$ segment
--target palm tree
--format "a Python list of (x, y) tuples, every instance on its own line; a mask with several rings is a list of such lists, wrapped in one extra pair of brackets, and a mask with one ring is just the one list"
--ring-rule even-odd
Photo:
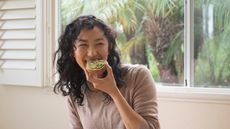
[[(121, 33), (118, 33), (118, 41), (121, 47), (121, 54), (124, 55), (128, 55), (126, 56), (122, 56), (124, 62), (138, 63), (147, 65), (147, 59), (145, 51), (145, 42), (143, 42), (144, 38), (143, 37), (143, 33), (140, 28), (139, 25), (141, 21), (141, 17), (144, 13), (144, 9), (141, 4), (135, 1), (121, 0), (112, 1), (110, 0), (93, 1), (85, 0), (84, 1), (78, 0), (72, 0), (68, 1), (63, 1), (62, 8), (63, 17), (64, 24), (68, 23), (70, 18), (71, 19), (81, 14), (93, 14), (106, 21), (115, 28), (119, 29), (119, 27), (122, 27)], [(71, 6), (69, 5), (80, 5), (78, 6)], [(69, 11), (72, 10), (74, 11)], [(140, 42), (142, 43), (137, 43)]]
[[(179, 17), (180, 16), (181, 6), (175, 6), (178, 4), (176, 2), (165, 0), (160, 1), (156, 0), (149, 1), (119, 0), (115, 1), (105, 0), (101, 0), (103, 1), (94, 2), (93, 7), (97, 9), (92, 12), (87, 12), (96, 15), (105, 20), (116, 28), (122, 27), (122, 33), (118, 34), (119, 43), (121, 47), (121, 53), (125, 55), (125, 59), (130, 61), (132, 63), (148, 64), (146, 53), (146, 48), (150, 46), (153, 54), (156, 59), (160, 73), (161, 78), (161, 82), (178, 82), (177, 74), (182, 72), (182, 69), (179, 73), (177, 69), (181, 69), (184, 67), (177, 64), (183, 64), (183, 59), (181, 55), (181, 51), (176, 49), (182, 44), (181, 38), (183, 27), (183, 23)], [(74, 4), (80, 5), (79, 7), (72, 9), (76, 11), (75, 15), (82, 13), (86, 13), (87, 9), (91, 9), (92, 5), (85, 0), (84, 3), (81, 0)], [(67, 6), (73, 4), (76, 0), (67, 1), (66, 7), (63, 7), (64, 10), (69, 10), (70, 6)], [(176, 63), (175, 58), (181, 60), (181, 63)], [(67, 16), (71, 15), (71, 10), (70, 12), (66, 11)]]
[[(141, 1), (129, 0), (118, 0), (114, 1), (106, 0), (102, 0), (94, 2), (87, 0), (71, 0), (67, 1), (63, 1), (62, 13), (64, 24), (74, 17), (78, 16), (80, 14), (86, 14), (88, 13), (96, 15), (111, 24), (118, 32), (118, 40), (122, 55), (123, 60), (129, 61), (133, 63), (138, 63), (145, 64), (149, 63), (146, 58), (146, 48), (151, 48), (152, 55), (154, 55), (159, 73), (160, 73), (160, 82), (171, 83), (182, 82), (183, 76), (183, 48), (183, 25), (184, 9), (183, 0), (145, 0)], [(202, 24), (195, 23), (195, 58), (198, 64), (195, 73), (197, 80), (203, 82), (207, 79), (215, 80), (216, 84), (221, 82), (230, 82), (229, 58), (229, 54), (222, 54), (225, 53), (230, 53), (226, 49), (222, 49), (223, 44), (228, 49), (229, 33), (229, 23), (230, 21), (229, 0), (205, 0), (203, 1), (199, 0), (195, 2), (195, 13), (202, 12), (197, 7), (204, 4), (202, 2), (207, 3), (204, 5), (215, 4), (215, 35), (212, 39), (206, 40), (202, 35), (203, 31), (202, 28)], [(211, 72), (209, 78), (202, 78), (204, 71), (202, 73), (203, 68), (200, 64), (207, 65), (209, 69), (207, 71)], [(199, 16), (195, 17), (195, 22), (201, 20), (202, 20), (202, 13), (199, 13)], [(220, 55), (210, 59), (208, 56), (212, 51), (216, 55)], [(217, 64), (213, 65), (216, 60), (225, 63), (219, 63), (218, 68), (215, 68)], [(210, 48), (220, 48), (215, 51)], [(215, 43), (221, 41), (219, 44)], [(153, 64), (149, 64), (151, 67)], [(210, 53), (207, 54), (208, 50)]]
[[(119, 7), (117, 6), (119, 2), (110, 5), (109, 7), (101, 8), (104, 12), (108, 19), (112, 22), (119, 22), (124, 28), (126, 40), (124, 47), (123, 52), (128, 50), (132, 63), (136, 63), (147, 64), (146, 53), (146, 47), (150, 46), (153, 54), (157, 61), (159, 72), (160, 70), (161, 82), (174, 83), (178, 83), (178, 75), (182, 75), (183, 71), (183, 55), (181, 50), (177, 51), (179, 47), (180, 49), (183, 42), (183, 12), (180, 11), (183, 10), (183, 1), (176, 1), (176, 2), (165, 0), (160, 1), (158, 0), (154, 0), (150, 1), (127, 1), (123, 3), (121, 1)], [(114, 11), (116, 5), (117, 10)], [(139, 27), (136, 26), (139, 25)]]
[(147, 10), (148, 14), (148, 18), (145, 22), (144, 27), (145, 33), (150, 45), (152, 52), (156, 59), (158, 64), (157, 66), (160, 73), (161, 78), (161, 82), (168, 83), (174, 83), (183, 82), (183, 53), (182, 49), (180, 49), (183, 44), (183, 24), (184, 26), (183, 19), (183, 0), (172, 1), (170, 0), (154, 0), (149, 3), (146, 3)]
[(127, 56), (121, 56), (126, 58), (122, 60), (125, 62), (129, 62), (129, 61), (134, 64), (138, 63), (139, 64), (143, 64), (148, 65), (148, 60), (146, 54), (146, 45), (144, 37), (143, 28), (142, 26), (145, 14), (145, 9), (141, 1), (127, 0), (119, 0), (111, 2), (110, 0), (104, 0), (100, 7), (100, 15), (101, 15), (105, 16), (109, 23), (113, 25), (120, 25), (122, 28), (122, 33), (119, 33), (119, 38), (123, 37), (123, 40), (118, 40), (122, 46), (121, 49), (121, 53), (124, 55), (129, 55)]

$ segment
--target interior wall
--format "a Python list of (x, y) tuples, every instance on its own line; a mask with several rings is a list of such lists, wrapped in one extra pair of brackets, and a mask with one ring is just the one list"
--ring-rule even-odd
[(69, 125), (68, 124), (68, 117), (66, 111), (66, 102), (64, 97), (57, 95), (52, 93), (52, 88), (44, 88), (22, 87), (0, 86), (0, 129), (68, 129)]
[[(0, 86), (0, 129), (70, 129), (68, 119), (65, 97), (58, 95), (53, 94), (51, 88), (44, 88), (22, 87), (4, 86)], [(214, 103), (195, 101), (197, 100), (190, 101), (180, 100), (171, 98), (169, 99), (163, 99), (159, 97), (159, 102), (158, 100), (159, 108), (159, 113), (160, 121), (162, 129), (229, 129), (230, 125), (230, 105), (227, 103)]]
[(159, 110), (160, 118), (162, 129), (230, 129), (230, 105), (226, 103), (220, 103), (200, 102), (199, 100), (195, 101), (196, 100), (190, 101), (181, 101), (169, 99), (170, 100), (160, 100), (159, 103)]

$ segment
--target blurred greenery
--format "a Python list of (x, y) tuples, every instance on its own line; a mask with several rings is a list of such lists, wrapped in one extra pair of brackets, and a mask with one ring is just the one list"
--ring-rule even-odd
[(146, 50), (147, 53), (149, 64), (156, 64), (156, 65), (149, 65), (150, 72), (152, 73), (152, 77), (153, 77), (155, 81), (160, 82), (160, 75), (157, 67), (155, 66), (157, 66), (155, 58), (154, 57), (154, 56), (151, 52), (151, 48), (150, 50), (148, 46), (147, 52)]
[[(157, 82), (168, 83), (183, 84), (184, 80), (184, 6), (184, 0), (100, 0), (96, 1), (90, 0), (62, 0), (61, 9), (61, 14), (62, 28), (72, 20), (81, 15), (90, 14), (94, 15), (103, 20), (113, 27), (117, 33), (117, 41), (123, 63), (137, 63), (147, 65), (151, 72), (153, 77)], [(229, 53), (230, 45), (229, 40), (230, 34), (230, 0), (196, 0), (194, 4), (194, 25), (194, 64), (195, 68), (194, 75), (194, 84), (197, 86), (205, 86), (222, 87), (230, 85), (230, 51)], [(207, 22), (207, 17), (204, 13), (208, 8), (210, 4), (214, 5), (214, 29), (213, 36), (209, 37), (208, 35)]]
[[(195, 32), (199, 32), (195, 36), (195, 40), (198, 47), (198, 53), (195, 59), (196, 64), (195, 65), (195, 78), (194, 80), (195, 86), (212, 87), (230, 87), (230, 30), (230, 0), (223, 0), (219, 1), (215, 0), (207, 0), (205, 1), (196, 1), (195, 23)], [(213, 23), (214, 29), (212, 35), (208, 30), (207, 23), (204, 21), (207, 20), (208, 10), (210, 7), (213, 8)], [(204, 13), (198, 13), (203, 12)]]

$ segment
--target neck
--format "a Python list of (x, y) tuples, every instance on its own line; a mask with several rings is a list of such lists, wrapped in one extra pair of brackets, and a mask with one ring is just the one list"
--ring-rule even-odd
[(93, 92), (100, 91), (98, 89), (94, 88), (92, 83), (88, 81), (87, 84), (90, 91), (95, 91)]

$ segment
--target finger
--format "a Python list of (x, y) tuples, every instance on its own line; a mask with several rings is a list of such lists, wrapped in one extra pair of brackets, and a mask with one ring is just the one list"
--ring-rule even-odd
[(109, 74), (113, 73), (112, 72), (112, 69), (110, 65), (109, 65), (107, 61), (105, 65), (108, 73)]

